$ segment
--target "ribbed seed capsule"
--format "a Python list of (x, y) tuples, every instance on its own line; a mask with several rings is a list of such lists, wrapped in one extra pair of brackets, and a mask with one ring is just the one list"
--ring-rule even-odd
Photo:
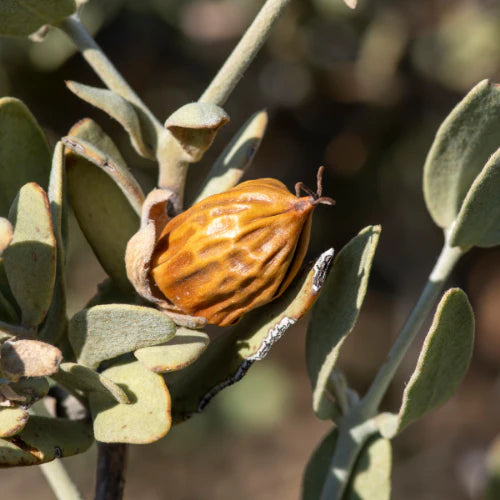
[[(334, 204), (333, 200), (321, 197), (321, 168), (318, 174), (318, 193), (314, 193), (300, 183), (296, 185), (297, 197), (290, 193), (282, 183), (274, 179), (261, 179), (244, 182), (223, 193), (208, 197), (173, 219), (163, 229), (152, 256), (151, 273), (154, 282), (176, 311), (193, 316), (205, 317), (209, 323), (224, 326), (237, 322), (243, 314), (276, 298), (287, 288), (299, 270), (307, 250), (313, 209), (318, 203)], [(308, 196), (298, 197), (301, 188), (307, 192)]]

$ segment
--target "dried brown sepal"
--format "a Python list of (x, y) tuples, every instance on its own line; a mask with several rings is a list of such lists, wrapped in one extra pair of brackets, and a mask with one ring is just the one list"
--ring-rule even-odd
[(183, 313), (164, 297), (151, 279), (151, 260), (159, 235), (169, 220), (168, 213), (169, 201), (174, 195), (170, 190), (156, 189), (147, 195), (143, 206), (141, 218), (141, 228), (129, 241), (126, 250), (125, 260), (126, 264), (127, 276), (139, 295), (149, 301), (154, 303), (171, 317), (176, 324), (190, 328), (202, 328), (207, 322), (202, 318), (192, 317)]

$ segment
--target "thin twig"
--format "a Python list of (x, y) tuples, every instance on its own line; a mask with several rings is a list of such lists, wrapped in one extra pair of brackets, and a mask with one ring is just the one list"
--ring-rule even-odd
[(60, 459), (55, 459), (55, 460), (40, 465), (41, 470), (52, 489), (58, 500), (81, 500), (84, 498), (80, 493), (68, 474)]
[(366, 394), (355, 408), (339, 425), (339, 434), (334, 455), (330, 465), (330, 469), (322, 490), (321, 500), (338, 500), (342, 498), (357, 457), (366, 441), (377, 429), (373, 421), (383, 397), (409, 347), (419, 331), (423, 323), (434, 306), (444, 286), (445, 282), (456, 264), (465, 251), (457, 247), (450, 247), (446, 241), (441, 253), (431, 273), (419, 299), (408, 318), (390, 351), (386, 361), (380, 369)]
[(77, 14), (64, 19), (58, 26), (58, 27), (68, 35), (87, 62), (108, 88), (114, 91), (135, 105), (137, 109), (143, 113), (147, 119), (142, 122), (146, 125), (151, 124), (158, 136), (163, 133), (164, 129), (162, 125), (128, 83), (105, 54), (85, 28), (81, 22)]
[(96, 479), (95, 500), (122, 500), (125, 481), (125, 474), (127, 454), (127, 445), (122, 443), (104, 443), (98, 442), (98, 458)]
[(236, 85), (243, 75), (249, 65), (255, 57), (268, 36), (273, 26), (290, 0), (267, 0), (262, 8), (233, 51), (210, 84), (198, 101), (203, 102), (209, 102), (222, 106), (225, 102)]

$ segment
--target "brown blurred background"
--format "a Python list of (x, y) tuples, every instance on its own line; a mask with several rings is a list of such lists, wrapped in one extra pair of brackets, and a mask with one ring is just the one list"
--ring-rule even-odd
[[(335, 208), (321, 207), (316, 211), (310, 253), (311, 258), (329, 246), (339, 249), (365, 225), (381, 223), (383, 230), (366, 300), (357, 327), (342, 352), (341, 363), (353, 387), (364, 392), (420, 291), (442, 243), (442, 236), (427, 214), (421, 190), (422, 166), (438, 125), (463, 95), (482, 78), (500, 81), (500, 4), (493, 0), (360, 0), (358, 9), (350, 12), (341, 0), (294, 0), (268, 42), (225, 106), (231, 119), (202, 163), (193, 167), (189, 185), (193, 192), (216, 154), (252, 112), (266, 107), (270, 116), (269, 129), (247, 178), (270, 176), (283, 180), (291, 189), (299, 179), (314, 187), (316, 167), (325, 164), (324, 192), (338, 201)], [(304, 367), (305, 320), (287, 334), (265, 361), (254, 366), (245, 380), (218, 396), (203, 414), (172, 430), (165, 439), (153, 445), (131, 447), (125, 498), (192, 500), (299, 499), (302, 472), (313, 450), (330, 426), (315, 419), (311, 409), (311, 391)], [(500, 249), (471, 251), (460, 263), (450, 284), (465, 288), (477, 314), (476, 351), (468, 374), (455, 397), (394, 440), (393, 499), (482, 499), (485, 454), (500, 430)], [(252, 0), (90, 0), (82, 16), (107, 54), (162, 121), (180, 105), (198, 98), (263, 2)], [(0, 39), (0, 95), (18, 96), (30, 107), (53, 143), (83, 116), (92, 116), (114, 138), (146, 190), (155, 183), (154, 165), (139, 159), (133, 152), (124, 133), (107, 116), (80, 101), (65, 88), (64, 79), (103, 86), (61, 33), (51, 32), (43, 45), (21, 40)], [(71, 312), (77, 312), (93, 294), (104, 275), (74, 223), (69, 278)], [(1, 498), (54, 498), (36, 467), (0, 471)], [(65, 461), (87, 497), (92, 498), (96, 449)], [(420, 336), (385, 401), (385, 410), (397, 411), (403, 386), (412, 372), (421, 340)]]

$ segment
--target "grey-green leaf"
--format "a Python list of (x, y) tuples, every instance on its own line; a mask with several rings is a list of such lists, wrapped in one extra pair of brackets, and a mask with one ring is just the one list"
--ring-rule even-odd
[(2, 257), (3, 251), (7, 248), (11, 241), (13, 236), (13, 229), (11, 223), (6, 219), (0, 216), (0, 320), (5, 320), (13, 322), (17, 322), (17, 314), (6, 293), (5, 292), (7, 288), (10, 293), (10, 289), (8, 286), (4, 273), (3, 259)]
[(27, 410), (16, 407), (0, 407), (0, 437), (3, 438), (12, 436), (20, 432), (27, 423), (29, 416)]
[(46, 396), (49, 390), (49, 384), (46, 377), (31, 377), (27, 378), (22, 378), (17, 382), (10, 383), (10, 388), (17, 394), (24, 398), (23, 405), (31, 405)]
[(306, 343), (306, 358), (308, 371), (313, 389), (313, 408), (319, 418), (325, 417), (322, 409), (329, 375), (333, 370), (342, 344), (355, 325), (366, 292), (368, 280), (381, 229), (380, 226), (367, 226), (341, 250), (335, 259), (332, 270), (323, 288), (321, 295), (313, 308), (311, 319), (308, 328)]
[(196, 203), (209, 196), (223, 192), (233, 187), (238, 183), (253, 159), (258, 150), (267, 126), (268, 118), (266, 111), (260, 111), (251, 116), (249, 120), (245, 123), (222, 152), (213, 165), (202, 188), (200, 193), (193, 203)]
[(70, 420), (59, 418), (53, 418), (38, 416), (31, 416), (25, 428), (16, 436), (15, 444), (21, 448), (35, 455), (39, 463), (44, 463), (60, 457), (65, 457), (74, 455), (86, 451), (94, 441), (90, 424), (87, 420)]
[(86, 394), (88, 394), (96, 392), (102, 394), (103, 397), (107, 397), (113, 401), (124, 404), (129, 403), (129, 399), (123, 390), (116, 384), (107, 378), (86, 366), (75, 363), (66, 362), (61, 364), (58, 372), (52, 375), (52, 378), (64, 386), (71, 389), (81, 391)]
[(23, 36), (31, 34), (46, 24), (54, 24), (73, 14), (76, 10), (76, 4), (74, 0), (2, 0), (0, 3), (0, 35), (13, 36)]
[(125, 353), (134, 351), (140, 348), (165, 343), (175, 335), (175, 324), (164, 314), (152, 308), (123, 304), (111, 304), (98, 306), (80, 311), (70, 320), (68, 333), (69, 339), (79, 363), (94, 369), (104, 360), (113, 358)]
[(75, 154), (81, 156), (106, 172), (113, 180), (120, 189), (139, 216), (141, 213), (142, 204), (144, 201), (144, 194), (140, 186), (127, 167), (125, 162), (111, 139), (93, 122), (88, 119), (80, 122), (71, 129), (70, 136), (62, 138), (63, 144)]
[[(7, 215), (10, 207), (20, 188), (25, 184), (31, 181), (36, 182), (43, 187), (47, 186), (51, 158), (49, 146), (43, 133), (33, 116), (25, 105), (20, 100), (10, 97), (0, 98), (0, 194), (0, 215)], [(0, 2), (0, 25), (2, 21), (1, 9), (5, 7), (5, 2)]]
[[(105, 171), (86, 159), (69, 152), (66, 159), (66, 165), (69, 199), (81, 228), (104, 269), (120, 288), (125, 291), (132, 290), (132, 286), (128, 280), (125, 267), (125, 251), (128, 241), (139, 228), (140, 220), (137, 212), (116, 182)], [(95, 144), (100, 128), (94, 123), (86, 119), (73, 128), (70, 135), (82, 136), (83, 140), (92, 139), (89, 143)], [(100, 139), (102, 144), (97, 144), (100, 150), (111, 151), (110, 140), (103, 132)]]
[(323, 486), (327, 476), (337, 440), (338, 430), (335, 428), (329, 432), (315, 450), (312, 455), (305, 469), (302, 486), (302, 500), (320, 500)]
[(94, 433), (97, 440), (103, 442), (115, 442), (141, 444), (150, 443), (163, 437), (169, 430), (171, 425), (170, 406), (170, 396), (167, 388), (161, 376), (148, 370), (138, 362), (133, 362), (111, 367), (104, 371), (103, 375), (122, 387), (129, 398), (131, 404), (110, 404), (109, 398), (95, 392), (90, 394), (90, 402), (94, 423)]
[(448, 228), (453, 222), (472, 183), (490, 156), (500, 145), (500, 87), (485, 79), (473, 88), (461, 102), (457, 105), (440, 126), (425, 163), (423, 189), (427, 207), (436, 224), (443, 228)]
[(456, 288), (446, 291), (438, 306), (431, 326), (425, 340), (414, 372), (404, 391), (402, 404), (396, 420), (395, 417), (382, 415), (380, 430), (387, 438), (393, 437), (411, 423), (429, 411), (436, 408), (448, 400), (455, 392), (466, 373), (472, 355), (474, 335), (474, 319), (472, 309), (466, 295), (462, 290)]
[(20, 340), (8, 341), (3, 343), (0, 348), (0, 371), (12, 380), (16, 381), (23, 377), (42, 377), (47, 375), (51, 375), (57, 371), (62, 359), (62, 353), (58, 348), (49, 344), (36, 340), (32, 340), (18, 339)]
[(62, 232), (65, 176), (64, 164), (65, 152), (62, 142), (57, 142), (54, 152), (49, 182), (48, 195), (57, 250), (56, 267), (56, 272), (53, 296), (47, 316), (38, 336), (39, 339), (52, 344), (56, 344), (67, 328), (65, 279), (64, 275), (65, 259)]
[(500, 496), (500, 436), (497, 436), (493, 441), (487, 453), (486, 460), (486, 478), (487, 484), (486, 484), (484, 500), (497, 500)]
[(9, 245), (12, 240), (13, 234), (13, 228), (11, 224), (7, 218), (0, 217), (0, 257), (2, 256), (3, 252)]
[(48, 198), (46, 194), (38, 184), (29, 183), (22, 187), (11, 209), (9, 217), (14, 227), (14, 235), (11, 243), (3, 255), (5, 270), (12, 292), (22, 311), (22, 321), (25, 326), (38, 326), (46, 316), (52, 296), (55, 281), (56, 265), (56, 244)]
[(155, 159), (152, 149), (152, 146), (147, 144), (144, 138), (138, 113), (134, 105), (113, 91), (89, 86), (71, 81), (65, 82), (70, 90), (83, 100), (102, 110), (119, 122), (128, 134), (133, 146), (140, 155), (149, 159)]
[(183, 369), (198, 359), (206, 349), (209, 343), (209, 336), (201, 331), (197, 331), (182, 327), (177, 329), (175, 336), (163, 345), (142, 348), (135, 351), (134, 355), (145, 367), (154, 372), (161, 373)]
[(450, 245), (467, 248), (471, 246), (486, 247), (497, 246), (500, 242), (500, 148), (490, 158), (474, 181), (463, 202), (455, 224), (450, 235)]
[(390, 500), (391, 495), (392, 450), (390, 441), (377, 435), (370, 439), (363, 448), (353, 469), (351, 477), (350, 485), (345, 496), (346, 500), (370, 499), (371, 500)]

